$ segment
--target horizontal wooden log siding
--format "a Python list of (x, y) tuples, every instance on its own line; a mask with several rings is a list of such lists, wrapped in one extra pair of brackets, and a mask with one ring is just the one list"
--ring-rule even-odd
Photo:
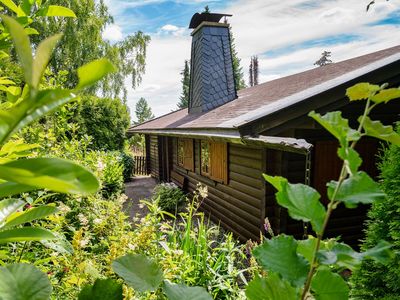
[(150, 143), (150, 156), (149, 160), (150, 166), (150, 172), (151, 176), (157, 179), (159, 179), (159, 161), (158, 142), (158, 137), (155, 135), (150, 135), (149, 139)]
[(249, 239), (258, 240), (260, 231), (261, 206), (263, 195), (264, 195), (262, 173), (262, 149), (252, 148), (239, 145), (228, 144), (228, 159), (229, 163), (228, 170), (228, 184), (222, 184), (200, 175), (200, 140), (195, 140), (195, 172), (188, 171), (178, 166), (177, 165), (177, 154), (176, 139), (174, 139), (173, 156), (173, 169), (184, 176), (188, 178), (188, 189), (191, 193), (196, 189), (196, 185), (200, 182), (208, 187), (208, 197), (203, 201), (201, 209), (216, 223), (221, 223), (222, 226), (231, 231), (243, 241)]

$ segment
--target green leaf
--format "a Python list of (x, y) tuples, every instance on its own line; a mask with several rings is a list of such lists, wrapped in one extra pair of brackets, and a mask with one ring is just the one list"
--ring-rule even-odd
[(323, 116), (313, 111), (308, 114), (335, 137), (340, 143), (342, 147), (347, 147), (348, 141), (355, 141), (359, 140), (361, 136), (359, 132), (349, 127), (348, 120), (342, 117), (341, 112), (339, 111), (329, 112)]
[(23, 0), (22, 6), (21, 7), (25, 14), (26, 15), (30, 15), (32, 5), (34, 4), (35, 0)]
[[(373, 137), (389, 142), (398, 146), (400, 146), (400, 135), (398, 134), (394, 131), (392, 126), (385, 126), (379, 121), (372, 121), (369, 117), (365, 117), (363, 125), (364, 130), (367, 135)], [(359, 117), (358, 121), (360, 122), (362, 117)]]
[(380, 263), (384, 264), (389, 262), (394, 255), (393, 251), (391, 249), (392, 245), (385, 241), (380, 241), (376, 246), (361, 253), (354, 251), (351, 247), (346, 244), (342, 243), (337, 243), (329, 250), (320, 250), (318, 253), (318, 258), (320, 263), (326, 265), (335, 265), (353, 270), (358, 267), (361, 263), (363, 259), (368, 258), (372, 259)]
[(47, 275), (42, 272), (32, 265), (26, 264), (14, 264), (4, 267), (0, 267), (0, 294), (2, 300), (43, 300), (50, 299), (52, 291), (52, 287)]
[(278, 237), (274, 237), (269, 240), (265, 240), (263, 244), (257, 247), (253, 250), (253, 254), (259, 263), (266, 271), (270, 271), (278, 273), (283, 279), (288, 281), (293, 285), (297, 287), (301, 287), (305, 281), (308, 273), (309, 265), (305, 259), (305, 258), (297, 254), (297, 242), (292, 236), (280, 235)]
[(351, 101), (355, 101), (360, 100), (367, 99), (372, 96), (377, 92), (380, 90), (380, 86), (367, 83), (359, 83), (351, 87), (346, 90), (346, 95), (350, 100)]
[(103, 58), (101, 59), (95, 60), (77, 69), (79, 79), (79, 83), (76, 89), (81, 89), (85, 88), (94, 84), (98, 81), (103, 78), (108, 74), (116, 71), (116, 69), (112, 63), (107, 59)]
[(73, 254), (74, 252), (73, 246), (71, 244), (66, 238), (65, 236), (59, 233), (55, 232), (54, 234), (55, 234), (57, 238), (53, 240), (46, 240), (40, 241), (42, 245), (59, 253), (66, 254)]
[(112, 268), (114, 271), (116, 273), (125, 280), (128, 285), (132, 287), (139, 292), (155, 291), (159, 287), (162, 282), (163, 278), (163, 273), (161, 269), (156, 262), (147, 258), (143, 255), (137, 255), (130, 254), (120, 257), (113, 261)]
[(40, 16), (62, 17), (71, 17), (76, 18), (76, 16), (74, 12), (70, 9), (66, 7), (55, 5), (50, 5), (48, 6), (43, 8), (38, 11), (37, 15)]
[(97, 279), (93, 285), (85, 285), (79, 294), (78, 300), (123, 300), (123, 295), (122, 284), (119, 283), (111, 279)]
[(357, 151), (350, 147), (340, 147), (338, 150), (338, 155), (344, 162), (349, 174), (353, 174), (357, 172), (362, 163), (362, 160), (360, 156)]
[(6, 182), (1, 184), (0, 185), (0, 198), (2, 198), (13, 195), (18, 194), (25, 192), (31, 191), (36, 189), (36, 187), (34, 187), (22, 184), (11, 182)]
[(32, 86), (35, 88), (37, 88), (49, 61), (52, 53), (56, 45), (63, 35), (58, 34), (50, 37), (41, 42), (38, 46), (35, 57), (33, 63)]
[[(19, 199), (8, 199), (0, 201), (0, 224), (4, 222), (7, 217), (19, 209), (22, 208), (25, 203), (25, 202)], [(0, 186), (1, 188), (1, 184)]]
[(300, 184), (290, 184), (285, 178), (278, 176), (271, 176), (263, 174), (265, 180), (272, 184), (278, 191), (276, 195), (277, 202), (282, 206), (288, 209), (289, 215), (294, 219), (306, 222), (311, 222), (313, 229), (319, 234), (322, 230), (323, 224), (326, 213), (324, 206), (319, 202), (320, 194), (314, 189), (306, 185)]
[(6, 26), (9, 31), (14, 43), (15, 47), (17, 53), (24, 72), (26, 82), (30, 85), (32, 84), (32, 67), (33, 63), (32, 52), (30, 45), (30, 42), (28, 36), (25, 32), (23, 27), (16, 21), (13, 18), (3, 15), (1, 17)]
[(372, 97), (371, 98), (372, 101), (376, 103), (380, 103), (384, 102), (386, 103), (394, 99), (400, 98), (400, 89), (398, 88), (389, 88), (391, 89), (387, 89), (379, 91), (380, 92), (376, 94)]
[(339, 274), (335, 274), (328, 270), (318, 270), (314, 276), (311, 283), (311, 288), (315, 295), (315, 300), (347, 300), (349, 295), (349, 290), (348, 286)]
[(95, 193), (99, 189), (99, 184), (95, 176), (88, 170), (76, 164), (66, 160), (54, 158), (33, 158), (29, 159), (22, 159), (0, 165), (0, 178), (5, 180), (47, 189), (62, 193), (85, 194)]
[(28, 35), (38, 35), (39, 33), (36, 29), (28, 27), (26, 28), (24, 28), (25, 33)]
[(22, 16), (26, 16), (25, 12), (11, 0), (0, 0), (0, 2), (6, 6), (6, 7), (12, 11), (17, 14), (18, 17)]
[(50, 231), (42, 228), (32, 227), (24, 227), (22, 228), (17, 228), (8, 230), (0, 231), (0, 244), (5, 243), (14, 242), (33, 241), (37, 241), (53, 239), (57, 237)]
[(56, 206), (46, 205), (45, 205), (37, 207), (26, 210), (20, 214), (19, 214), (15, 217), (13, 219), (11, 215), (4, 225), (4, 228), (8, 228), (27, 223), (35, 220), (42, 219), (50, 215), (55, 213), (57, 210)]
[(197, 300), (211, 300), (213, 299), (209, 293), (207, 292), (205, 288), (201, 287), (191, 287), (181, 284), (177, 284), (171, 283), (167, 280), (164, 281), (164, 285), (163, 292), (165, 293), (169, 300), (180, 300), (184, 299)]
[[(373, 202), (376, 200), (382, 199), (386, 196), (381, 190), (379, 186), (367, 173), (363, 171), (358, 171), (355, 175), (351, 176), (343, 181), (336, 195), (335, 201), (339, 201), (344, 202), (347, 208), (352, 208), (356, 207), (358, 203), (368, 204)], [(332, 181), (327, 184), (328, 188), (327, 192), (329, 199), (333, 200), (332, 199), (335, 189), (338, 183), (337, 181)]]
[(290, 283), (284, 280), (280, 279), (278, 275), (274, 273), (268, 273), (268, 278), (257, 277), (250, 282), (246, 288), (246, 295), (248, 300), (294, 300), (299, 299), (299, 290), (291, 286)]

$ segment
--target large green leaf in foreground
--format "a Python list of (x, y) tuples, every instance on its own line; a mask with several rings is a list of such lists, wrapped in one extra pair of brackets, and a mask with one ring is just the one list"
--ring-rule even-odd
[(199, 300), (211, 300), (213, 299), (210, 294), (208, 294), (204, 287), (190, 287), (182, 284), (178, 284), (170, 283), (169, 281), (165, 280), (164, 282), (164, 286), (163, 290), (165, 294), (166, 294), (169, 300), (180, 300), (184, 299)]
[(314, 293), (317, 300), (348, 300), (349, 289), (346, 283), (341, 276), (332, 272), (328, 270), (319, 270), (314, 276), (311, 284), (311, 288)]
[(0, 300), (45, 300), (49, 299), (52, 291), (52, 287), (49, 280), (45, 274), (32, 265), (26, 264), (14, 264), (4, 267), (0, 267)]
[(298, 289), (291, 286), (289, 282), (280, 279), (278, 275), (274, 273), (269, 273), (267, 278), (262, 278), (258, 277), (250, 282), (246, 289), (246, 295), (248, 300), (294, 300), (298, 299)]
[(300, 287), (304, 284), (309, 270), (309, 265), (305, 258), (301, 256), (296, 252), (297, 248), (297, 242), (292, 236), (280, 235), (269, 240), (265, 240), (262, 244), (253, 250), (253, 254), (259, 263), (266, 271), (270, 271), (278, 273), (283, 278), (295, 286)]
[(120, 257), (113, 261), (112, 268), (114, 271), (116, 273), (125, 280), (128, 285), (132, 287), (137, 291), (142, 292), (151, 291), (155, 291), (159, 287), (162, 282), (163, 278), (163, 273), (161, 269), (156, 262), (153, 261), (143, 255), (139, 255), (127, 254), (127, 255)]
[(319, 234), (322, 230), (323, 224), (326, 213), (326, 210), (319, 200), (320, 196), (316, 190), (304, 184), (292, 184), (288, 183), (287, 179), (279, 176), (264, 175), (265, 180), (272, 184), (278, 191), (276, 195), (277, 202), (282, 206), (288, 209), (289, 215), (294, 219), (306, 222), (311, 222), (313, 229)]
[(66, 160), (54, 158), (33, 158), (31, 159), (23, 159), (0, 165), (0, 178), (9, 181), (32, 186), (39, 188), (43, 188), (58, 192), (67, 193), (82, 193), (84, 194), (93, 193), (97, 191), (99, 187), (99, 183), (94, 175), (86, 169), (76, 164)]

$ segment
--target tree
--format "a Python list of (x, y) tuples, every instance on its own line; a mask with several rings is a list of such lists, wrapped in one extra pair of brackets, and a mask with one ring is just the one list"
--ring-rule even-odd
[(78, 131), (80, 136), (88, 135), (93, 137), (91, 148), (97, 150), (122, 150), (124, 146), (124, 142), (126, 137), (126, 131), (130, 124), (130, 117), (128, 107), (117, 98), (105, 98), (88, 95), (83, 95), (79, 104), (78, 113), (74, 120), (79, 124), (79, 129)]
[(321, 55), (321, 58), (314, 63), (314, 65), (321, 66), (319, 67), (329, 64), (333, 63), (334, 62), (330, 59), (331, 55), (331, 52), (329, 51), (323, 51)]
[[(392, 243), (394, 251), (400, 251), (400, 241), (399, 239), (400, 225), (399, 213), (400, 209), (400, 166), (399, 162), (400, 158), (400, 146), (392, 145), (384, 151), (382, 161), (379, 166), (381, 172), (380, 177), (382, 190), (386, 193), (387, 197), (379, 201), (374, 202), (368, 214), (366, 237), (361, 248), (365, 249), (374, 245), (382, 240)], [(400, 267), (400, 260), (398, 256), (395, 256), (385, 265), (378, 264), (371, 260), (364, 261), (360, 268), (356, 271), (352, 277), (353, 286), (352, 295), (355, 299), (397, 299), (400, 293), (400, 275), (399, 271)], [(400, 132), (399, 126), (396, 132)]]
[(232, 31), (230, 25), (230, 37), (231, 49), (232, 55), (233, 69), (234, 76), (236, 89), (239, 90), (245, 88), (246, 86), (244, 78), (244, 74), (241, 65), (240, 67), (240, 63), (241, 59), (238, 56), (238, 54), (235, 48), (234, 39)]
[[(109, 12), (107, 7), (102, 0), (97, 1), (93, 0), (51, 0), (52, 4), (62, 5), (71, 8), (75, 13), (77, 18), (56, 19), (44, 18), (38, 19), (31, 25), (47, 37), (59, 32), (64, 32), (61, 42), (62, 47), (57, 48), (51, 61), (49, 67), (56, 74), (61, 70), (65, 70), (69, 72), (67, 76), (66, 87), (70, 88), (75, 86), (77, 82), (77, 75), (74, 70), (79, 66), (90, 61), (106, 56), (117, 68), (119, 71), (109, 75), (103, 80), (89, 90), (91, 93), (113, 98), (122, 97), (125, 101), (127, 92), (124, 86), (124, 80), (128, 77), (132, 77), (131, 84), (133, 88), (141, 81), (141, 77), (145, 70), (145, 63), (146, 49), (150, 39), (149, 37), (140, 31), (123, 39), (122, 41), (112, 44), (108, 41), (103, 39), (102, 34), (106, 26), (113, 23), (113, 19)], [(39, 41), (38, 36), (32, 40), (37, 45)]]
[(249, 85), (252, 86), (258, 85), (259, 70), (258, 65), (258, 57), (256, 56), (252, 56), (251, 59), (249, 70)]
[(142, 96), (136, 104), (135, 114), (137, 119), (137, 124), (140, 124), (146, 121), (150, 120), (154, 118), (154, 116), (151, 109), (148, 104), (146, 100)]
[(183, 108), (187, 108), (189, 104), (189, 97), (190, 77), (190, 65), (188, 60), (185, 60), (184, 67), (184, 68), (180, 74), (183, 76), (181, 80), (182, 86), (182, 93), (180, 97), (180, 103), (179, 101), (178, 106), (181, 110)]

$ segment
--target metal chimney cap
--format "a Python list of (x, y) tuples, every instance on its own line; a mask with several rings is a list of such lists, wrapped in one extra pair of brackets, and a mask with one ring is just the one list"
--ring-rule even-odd
[(198, 27), (201, 23), (205, 21), (210, 22), (214, 22), (218, 23), (223, 17), (231, 17), (232, 15), (233, 14), (228, 14), (210, 13), (206, 13), (202, 12), (204, 13), (195, 13), (192, 17), (189, 25), (189, 29), (194, 29)]

